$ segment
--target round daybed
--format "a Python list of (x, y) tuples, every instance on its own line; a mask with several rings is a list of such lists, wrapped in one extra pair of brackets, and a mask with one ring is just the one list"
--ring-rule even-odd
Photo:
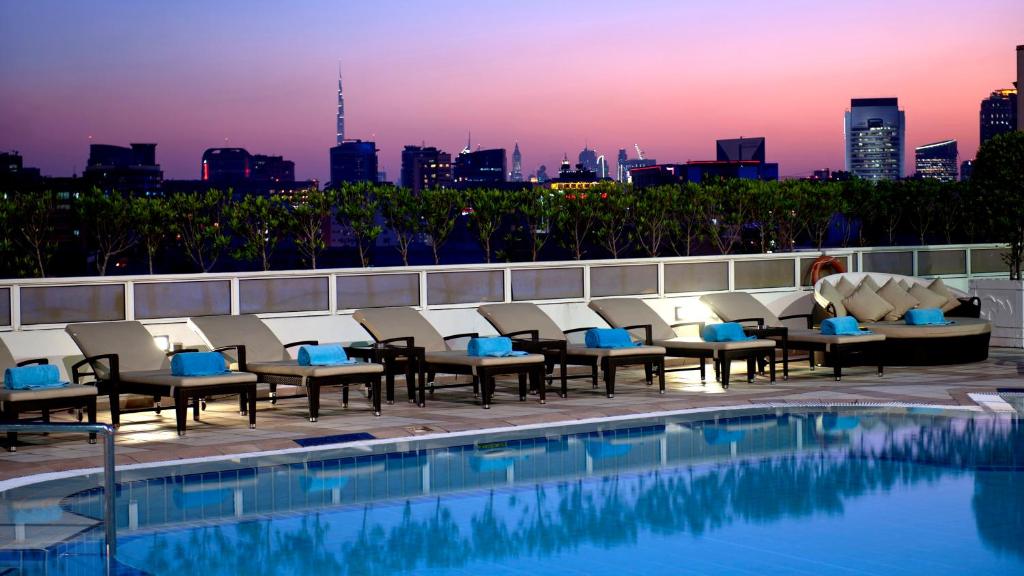
[[(902, 319), (861, 323), (864, 328), (886, 336), (885, 361), (887, 365), (929, 365), (958, 364), (982, 361), (988, 358), (991, 325), (988, 321), (979, 319), (980, 305), (978, 300), (961, 291), (946, 287), (948, 291), (961, 303), (944, 313), (953, 324), (945, 325), (908, 325)], [(911, 285), (918, 284), (927, 287), (933, 280), (883, 273), (844, 273), (831, 275), (821, 279), (814, 285), (814, 297), (817, 304), (826, 312), (826, 316), (834, 315), (835, 308), (821, 293), (822, 283), (829, 282), (834, 288), (843, 277), (858, 287), (867, 275), (880, 287), (893, 278)]]

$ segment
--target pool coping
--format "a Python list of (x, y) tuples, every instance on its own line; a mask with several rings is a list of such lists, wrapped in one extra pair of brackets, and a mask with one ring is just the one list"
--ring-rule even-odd
[[(984, 396), (984, 402), (976, 402), (975, 406), (900, 402), (845, 402), (817, 401), (797, 402), (773, 401), (743, 405), (714, 406), (598, 417), (448, 432), (441, 432), (400, 437), (361, 440), (339, 444), (331, 444), (230, 454), (120, 465), (116, 467), (116, 471), (133, 471), (172, 466), (182, 466), (229, 461), (233, 460), (319, 452), (347, 448), (357, 448), (433, 440), (551, 428), (556, 426), (581, 425), (627, 421), (642, 418), (667, 417), (714, 412), (727, 412), (789, 408), (917, 408), (980, 413), (1015, 413), (1013, 407), (1001, 399), (998, 394), (971, 394), (970, 396)], [(104, 472), (102, 467), (79, 469), (36, 474), (0, 481), (0, 494), (16, 489), (42, 483)], [(1000, 403), (1004, 404), (1008, 409), (999, 408)]]

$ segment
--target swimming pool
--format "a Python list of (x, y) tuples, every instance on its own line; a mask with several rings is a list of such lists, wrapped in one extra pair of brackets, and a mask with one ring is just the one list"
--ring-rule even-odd
[[(891, 408), (702, 413), (467, 437), (363, 445), (258, 459), (121, 473), (118, 481), (119, 567), (125, 574), (495, 574), (672, 574), (771, 573), (895, 574), (1024, 573), (1024, 423), (1015, 417), (921, 409)], [(20, 566), (60, 574), (94, 574), (99, 563), (96, 522), (102, 515), (101, 492), (90, 488), (57, 498), (57, 489), (34, 489), (35, 504), (13, 493), (0, 502), (30, 527), (80, 521), (82, 530), (55, 547), (20, 557)], [(10, 552), (1, 562), (16, 562)]]

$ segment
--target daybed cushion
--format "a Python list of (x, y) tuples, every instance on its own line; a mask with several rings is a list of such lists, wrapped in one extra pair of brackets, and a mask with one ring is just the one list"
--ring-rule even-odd
[(257, 381), (256, 375), (248, 372), (233, 372), (217, 376), (183, 377), (174, 376), (167, 370), (151, 370), (143, 371), (120, 372), (120, 382), (167, 386), (174, 388), (183, 387), (187, 388), (227, 384), (244, 384)]
[(834, 306), (836, 316), (846, 316), (848, 313), (845, 307), (842, 303), (844, 297), (833, 285), (826, 281), (821, 283), (819, 294)]
[(710, 342), (694, 337), (678, 337), (673, 339), (663, 340), (656, 340), (655, 344), (663, 347), (671, 352), (674, 349), (705, 350), (713, 352), (715, 356), (722, 351), (744, 350), (755, 349), (770, 349), (775, 347), (775, 341), (768, 339), (760, 339), (739, 341), (719, 342)]
[(266, 374), (282, 376), (307, 377), (313, 377), (317, 378), (353, 374), (374, 374), (383, 372), (383, 366), (375, 363), (359, 362), (352, 364), (325, 366), (301, 366), (294, 360), (282, 360), (284, 361), (248, 363), (246, 367), (248, 371), (258, 374)]
[(844, 299), (843, 304), (847, 308), (848, 312), (861, 322), (872, 322), (880, 320), (888, 314), (893, 311), (893, 306), (866, 285), (862, 285), (854, 291), (852, 295)]
[(0, 402), (17, 402), (47, 400), (61, 398), (69, 398), (95, 396), (99, 392), (95, 386), (70, 384), (64, 387), (32, 390), (10, 390), (0, 386)]
[(592, 348), (581, 345), (568, 345), (566, 353), (571, 356), (574, 355), (600, 358), (607, 357), (625, 357), (639, 355), (666, 355), (666, 349), (660, 345), (611, 348)]
[(908, 293), (919, 301), (921, 308), (941, 308), (947, 303), (948, 298), (930, 290), (924, 286), (919, 284), (912, 287)]
[(888, 313), (883, 319), (887, 321), (896, 321), (902, 318), (907, 311), (918, 306), (921, 303), (900, 286), (898, 281), (890, 279), (876, 294), (893, 306), (893, 310)]
[(844, 299), (852, 295), (854, 291), (858, 288), (858, 285), (853, 284), (845, 275), (840, 278), (838, 283), (834, 286), (841, 295), (842, 295)]
[(789, 341), (793, 343), (804, 342), (808, 342), (825, 344), (826, 350), (830, 351), (833, 345), (842, 345), (882, 341), (886, 339), (886, 335), (880, 334), (848, 335), (829, 335), (823, 334), (817, 331), (808, 331), (800, 333), (798, 338), (795, 339), (790, 336)]
[(991, 323), (986, 320), (970, 318), (956, 318), (953, 324), (945, 325), (908, 325), (901, 321), (895, 322), (882, 322), (872, 323), (864, 326), (868, 329), (879, 334), (884, 334), (888, 339), (907, 338), (940, 338), (978, 335), (991, 332)]
[(880, 288), (878, 284), (870, 275), (866, 275), (861, 282), (860, 286), (866, 286), (872, 290), (872, 291), (877, 293)]
[(935, 293), (947, 297), (947, 302), (940, 308), (944, 313), (958, 307), (961, 303), (957, 297), (950, 291), (941, 278), (936, 278), (928, 287), (929, 290)]
[(447, 364), (472, 367), (474, 370), (479, 367), (510, 366), (543, 363), (545, 359), (543, 355), (537, 354), (529, 354), (522, 356), (496, 357), (481, 357), (469, 356), (466, 351), (459, 350), (451, 351), (425, 351), (425, 359), (427, 363), (438, 364)]

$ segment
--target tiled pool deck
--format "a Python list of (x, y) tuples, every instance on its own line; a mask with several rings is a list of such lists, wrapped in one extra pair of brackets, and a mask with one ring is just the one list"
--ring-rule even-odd
[[(225, 398), (209, 403), (200, 423), (189, 420), (187, 437), (177, 438), (172, 410), (126, 414), (116, 438), (118, 465), (294, 448), (298, 439), (362, 432), (383, 438), (617, 416), (671, 410), (770, 403), (906, 403), (958, 406), (978, 406), (977, 397), (1001, 388), (1024, 388), (1024, 350), (993, 349), (987, 361), (968, 365), (925, 367), (888, 367), (882, 379), (870, 368), (846, 369), (842, 382), (833, 382), (831, 369), (808, 370), (806, 361), (791, 362), (790, 379), (770, 386), (766, 377), (759, 377), (751, 385), (739, 376), (740, 364), (736, 364), (731, 388), (726, 391), (712, 381), (702, 387), (696, 371), (668, 372), (666, 395), (642, 383), (642, 370), (620, 371), (614, 399), (605, 398), (603, 390), (592, 390), (587, 380), (571, 380), (568, 399), (549, 392), (547, 405), (540, 405), (533, 396), (526, 402), (517, 402), (511, 387), (499, 382), (495, 401), (490, 410), (480, 408), (468, 388), (442, 389), (421, 408), (401, 400), (384, 408), (382, 417), (375, 417), (359, 392), (354, 393), (349, 409), (342, 409), (338, 389), (329, 388), (323, 393), (319, 423), (307, 422), (305, 398), (282, 399), (275, 407), (267, 402), (258, 403), (257, 429), (249, 430), (243, 417), (238, 416), (236, 398)], [(42, 473), (96, 467), (101, 463), (102, 445), (90, 445), (80, 436), (54, 435), (46, 436), (22, 435), (17, 453), (0, 452), (0, 480)], [(404, 382), (396, 382), (396, 398), (404, 398)], [(54, 421), (73, 421), (69, 414), (54, 415)], [(110, 416), (101, 409), (100, 422)]]

